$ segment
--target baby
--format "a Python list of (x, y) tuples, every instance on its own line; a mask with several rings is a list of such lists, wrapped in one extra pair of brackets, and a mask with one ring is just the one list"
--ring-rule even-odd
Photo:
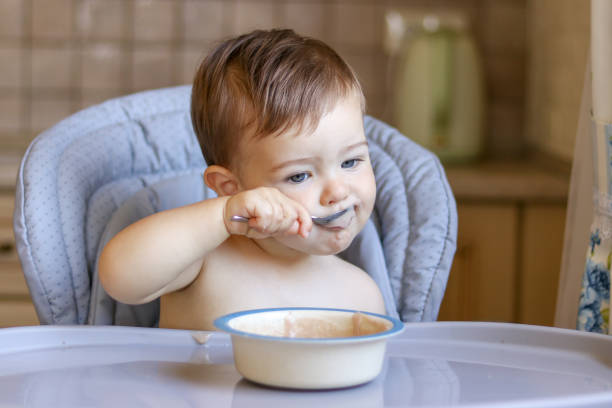
[[(297, 306), (346, 308), (385, 313), (382, 296), (376, 284), (365, 272), (335, 256), (346, 248), (364, 226), (373, 209), (376, 191), (363, 124), (364, 99), (360, 85), (353, 71), (329, 46), (317, 40), (302, 37), (289, 30), (253, 31), (224, 42), (208, 55), (197, 71), (192, 90), (192, 122), (208, 166), (204, 174), (204, 182), (219, 196), (183, 207), (157, 213), (132, 224), (118, 234), (105, 246), (99, 261), (99, 277), (106, 291), (116, 300), (131, 304), (146, 303), (161, 296), (159, 327), (201, 330), (213, 330), (213, 320), (224, 314), (246, 309)], [(313, 223), (311, 216), (328, 217), (342, 211), (341, 215), (322, 225)]]

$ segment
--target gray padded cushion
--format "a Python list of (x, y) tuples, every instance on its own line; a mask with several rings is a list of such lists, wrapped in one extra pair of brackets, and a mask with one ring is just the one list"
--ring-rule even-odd
[(365, 130), (370, 143), (370, 150), (377, 186), (377, 196), (374, 215), (379, 219), (380, 234), (394, 297), (401, 319), (407, 322), (436, 321), (456, 247), (457, 223), (456, 204), (442, 167), (437, 157), (401, 134), (395, 129), (373, 118), (366, 118)]
[[(18, 253), (39, 318), (43, 324), (81, 324), (86, 322), (90, 298), (91, 278), (101, 236), (113, 213), (134, 193), (161, 180), (204, 170), (205, 165), (189, 120), (190, 87), (184, 86), (140, 93), (112, 100), (77, 113), (37, 137), (24, 156), (18, 177), (14, 224)], [(366, 117), (365, 124), (378, 186), (378, 193), (373, 220), (381, 237), (394, 301), (403, 321), (420, 321), (435, 320), (444, 291), (455, 248), (457, 223), (455, 203), (441, 166), (436, 157), (382, 122)]]
[(87, 319), (90, 291), (90, 266), (94, 261), (86, 256), (88, 246), (95, 247), (85, 232), (85, 222), (91, 197), (106, 184), (128, 177), (139, 179), (139, 188), (131, 185), (125, 187), (125, 198), (117, 193), (115, 204), (110, 197), (106, 197), (107, 205), (98, 205), (93, 214), (99, 218), (100, 233), (116, 208), (135, 191), (162, 178), (173, 176), (191, 168), (204, 168), (204, 161), (194, 136), (188, 112), (189, 108), (190, 87), (178, 87), (145, 92), (115, 99), (76, 113), (39, 135), (31, 144), (25, 154), (18, 173), (14, 222), (16, 245), (26, 279), (41, 324), (83, 324)]

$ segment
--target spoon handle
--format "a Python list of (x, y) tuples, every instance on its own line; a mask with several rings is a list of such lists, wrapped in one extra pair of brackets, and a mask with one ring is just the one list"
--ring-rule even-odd
[(235, 215), (233, 216), (232, 216), (230, 220), (233, 221), (237, 222), (248, 223), (249, 219), (249, 218), (241, 216)]
[[(325, 225), (329, 223), (342, 215), (347, 212), (347, 208), (343, 210), (329, 216), (325, 217), (321, 217), (311, 216), (313, 222), (318, 225)], [(237, 215), (233, 215), (230, 219), (232, 221), (246, 223), (248, 224), (249, 218)]]

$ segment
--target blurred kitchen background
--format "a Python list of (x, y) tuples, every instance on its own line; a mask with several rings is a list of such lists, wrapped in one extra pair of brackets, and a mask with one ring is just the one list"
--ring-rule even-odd
[[(0, 326), (36, 323), (14, 249), (11, 224), (15, 176), (20, 156), (38, 133), (74, 112), (113, 97), (148, 89), (190, 83), (198, 62), (219, 39), (259, 28), (286, 27), (328, 42), (355, 68), (364, 86), (368, 113), (400, 128), (406, 135), (440, 152), (458, 203), (460, 227), (458, 249), (440, 318), (450, 320), (493, 320), (553, 325), (562, 249), (569, 178), (589, 46), (590, 2), (586, 0), (119, 0), (0, 0)], [(411, 116), (422, 119), (419, 123), (403, 120)]]

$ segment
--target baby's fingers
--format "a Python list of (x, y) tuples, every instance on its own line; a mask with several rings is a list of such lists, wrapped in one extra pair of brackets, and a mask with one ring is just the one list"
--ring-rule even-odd
[(293, 221), (288, 229), (287, 228), (285, 234), (288, 235), (296, 235), (299, 233), (300, 229), (300, 224), (297, 220), (297, 219)]
[(262, 239), (268, 237), (269, 233), (265, 232), (265, 228), (262, 228), (261, 224), (261, 220), (258, 220), (254, 218), (251, 218), (248, 223), (246, 232), (243, 234), (249, 238), (256, 239)]
[(311, 217), (309, 212), (305, 208), (299, 207), (297, 215), (298, 230), (296, 233), (306, 239), (309, 235), (313, 225)]

